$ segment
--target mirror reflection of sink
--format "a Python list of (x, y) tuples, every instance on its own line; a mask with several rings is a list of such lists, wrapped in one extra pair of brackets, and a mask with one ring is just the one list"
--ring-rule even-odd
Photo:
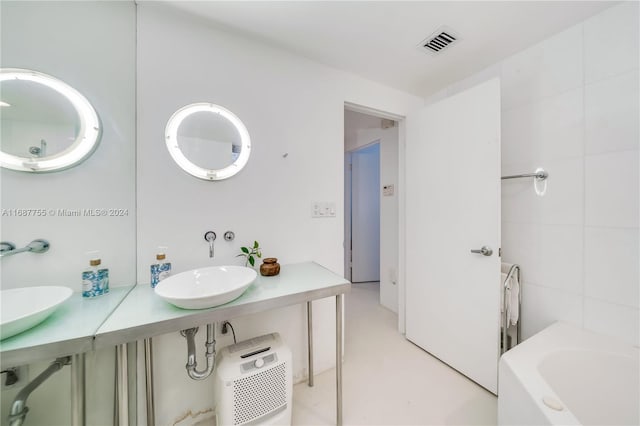
[(43, 321), (56, 310), (56, 308), (68, 299), (73, 293), (71, 289), (67, 287), (55, 286), (40, 286), (38, 287), (29, 287), (4, 290), (0, 290), (0, 301), (1, 305), (0, 318), (0, 339), (5, 339), (15, 335), (33, 327)]
[(257, 277), (256, 271), (247, 267), (237, 266), (217, 266), (196, 269), (180, 273), (165, 279), (158, 284), (155, 289), (156, 294), (175, 306), (185, 309), (203, 309), (213, 307), (227, 303), (241, 296)]

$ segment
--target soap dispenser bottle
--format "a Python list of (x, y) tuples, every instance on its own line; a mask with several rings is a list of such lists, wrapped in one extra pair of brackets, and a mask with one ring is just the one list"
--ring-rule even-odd
[(171, 275), (171, 263), (167, 260), (165, 252), (159, 252), (156, 256), (156, 263), (151, 265), (150, 269), (151, 273), (151, 278), (150, 283), (152, 288), (155, 288), (159, 282)]
[(82, 296), (86, 298), (93, 298), (109, 293), (109, 270), (101, 264), (101, 259), (97, 257), (92, 257), (89, 262), (89, 268), (82, 272)]

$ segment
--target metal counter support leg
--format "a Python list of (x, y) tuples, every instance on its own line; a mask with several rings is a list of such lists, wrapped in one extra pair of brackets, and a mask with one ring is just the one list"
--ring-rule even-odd
[(312, 302), (308, 300), (307, 305), (307, 315), (308, 337), (308, 386), (313, 388), (314, 384), (313, 347), (313, 334), (312, 311)]
[(86, 381), (85, 374), (85, 353), (72, 355), (71, 370), (71, 385), (72, 407), (72, 426), (82, 426), (86, 425), (86, 413), (85, 409), (86, 405), (86, 398), (85, 385)]
[(153, 365), (152, 342), (152, 338), (144, 339), (145, 367), (146, 389), (146, 402), (147, 424), (149, 426), (155, 426), (154, 394), (154, 384)]
[(336, 398), (336, 412), (337, 418), (336, 423), (338, 426), (342, 426), (342, 363), (343, 341), (343, 326), (342, 322), (343, 300), (344, 295), (339, 293), (336, 297)]
[(128, 392), (128, 357), (127, 344), (121, 344), (116, 347), (116, 396), (116, 417), (114, 420), (114, 424), (120, 426), (128, 426), (129, 422), (129, 410), (128, 403), (129, 399)]

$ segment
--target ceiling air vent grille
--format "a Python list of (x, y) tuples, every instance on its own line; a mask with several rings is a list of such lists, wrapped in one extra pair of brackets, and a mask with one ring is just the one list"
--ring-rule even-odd
[(442, 51), (458, 41), (459, 41), (459, 37), (455, 32), (448, 28), (440, 28), (420, 44), (421, 47), (428, 52), (432, 54), (437, 54), (442, 52)]

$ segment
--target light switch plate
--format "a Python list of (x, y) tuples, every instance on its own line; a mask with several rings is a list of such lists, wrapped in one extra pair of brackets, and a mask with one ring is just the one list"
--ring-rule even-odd
[(336, 217), (336, 206), (334, 202), (324, 202), (314, 201), (311, 205), (311, 218), (319, 218)]

